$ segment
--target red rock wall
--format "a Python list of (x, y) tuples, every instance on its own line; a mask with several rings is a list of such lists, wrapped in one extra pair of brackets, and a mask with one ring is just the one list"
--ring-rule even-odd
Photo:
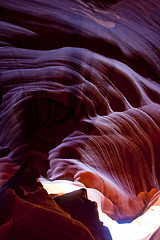
[(25, 160), (28, 164), (21, 180), (21, 184), (32, 186), (37, 177), (42, 175), (52, 179), (65, 179), (74, 180), (74, 176), (80, 171), (87, 170), (101, 174), (107, 179), (109, 179), (128, 196), (135, 197), (139, 193), (145, 191), (149, 192), (153, 188), (159, 189), (160, 177), (160, 106), (160, 87), (159, 83), (160, 63), (159, 53), (160, 49), (160, 28), (159, 1), (143, 0), (136, 2), (132, 0), (110, 1), (56, 0), (48, 1), (44, 0), (30, 1), (9, 0), (0, 2), (1, 15), (0, 34), (0, 65), (1, 69), (0, 82), (1, 106), (0, 137), (0, 183), (2, 187), (16, 172)]

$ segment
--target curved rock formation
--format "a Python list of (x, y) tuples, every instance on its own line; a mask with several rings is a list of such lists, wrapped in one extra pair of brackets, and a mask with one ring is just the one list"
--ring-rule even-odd
[[(3, 210), (10, 204), (8, 212), (1, 221), (2, 236), (7, 240), (8, 233), (12, 234), (14, 219), (18, 219), (16, 223), (20, 230), (13, 235), (13, 239), (20, 239), (24, 226), (19, 223), (20, 214), (17, 209), (19, 205), (22, 212), (31, 211), (41, 215), (35, 228), (35, 233), (30, 233), (33, 239), (38, 232), (39, 239), (43, 239), (39, 229), (46, 227), (42, 222), (43, 217), (47, 213), (48, 224), (55, 219), (54, 208), (58, 216), (64, 215), (64, 222), (68, 220), (72, 232), (80, 231), (84, 235), (83, 239), (101, 239), (92, 235), (88, 228), (67, 215), (46, 195), (42, 204), (38, 199), (44, 197), (36, 182), (37, 178), (41, 175), (51, 180), (64, 179), (73, 181), (78, 180), (88, 187), (95, 188), (114, 204), (120, 214), (112, 217), (118, 220), (125, 221), (133, 219), (144, 211), (152, 196), (146, 201), (143, 192), (150, 192), (152, 188), (159, 190), (160, 178), (160, 68), (160, 21), (160, 0), (153, 1), (149, 0), (136, 2), (132, 0), (108, 1), (98, 0), (94, 1), (90, 0), (45, 0), (31, 1), (9, 0), (0, 2), (1, 15), (0, 34), (0, 90), (1, 102), (0, 141), (0, 181)], [(71, 237), (65, 229), (60, 239), (79, 239), (78, 234)], [(35, 193), (36, 203), (33, 204), (29, 196)], [(22, 169), (25, 164), (23, 171), (17, 174), (18, 169)], [(36, 224), (36, 217), (31, 224)], [(47, 230), (49, 239), (50, 230)], [(55, 224), (54, 230), (59, 226)], [(41, 212), (45, 208), (46, 213)], [(31, 215), (26, 216), (29, 220)]]

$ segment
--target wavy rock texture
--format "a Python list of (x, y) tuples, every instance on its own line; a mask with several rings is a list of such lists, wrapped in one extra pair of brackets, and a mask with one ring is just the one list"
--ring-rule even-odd
[[(142, 0), (137, 2), (132, 0), (109, 1), (75, 0), (42, 0), (4, 1), (0, 0), (1, 13), (0, 36), (0, 65), (1, 69), (0, 82), (1, 106), (0, 139), (0, 185), (4, 186), (12, 178), (23, 163), (27, 161), (27, 166), (18, 182), (23, 190), (23, 197), (35, 191), (31, 186), (35, 185), (36, 178), (42, 175), (51, 180), (59, 179), (76, 180), (83, 182), (86, 186), (97, 189), (108, 199), (113, 203), (119, 214), (112, 217), (118, 220), (132, 219), (143, 211), (150, 199), (146, 202), (141, 192), (148, 192), (153, 188), (159, 190), (160, 178), (160, 66), (160, 1)], [(14, 208), (16, 220), (18, 215), (17, 210), (17, 201), (21, 201), (21, 208), (33, 210), (32, 204), (28, 198), (23, 203), (19, 190), (14, 192), (7, 190), (1, 197), (8, 200), (11, 195), (11, 212)], [(1, 222), (3, 238), (7, 240), (7, 234), (13, 227), (13, 218), (9, 213)], [(76, 223), (86, 239), (102, 239), (92, 235), (84, 225)], [(42, 227), (43, 214), (40, 215), (35, 232)], [(41, 204), (36, 200), (37, 208), (33, 207), (36, 215), (40, 212)], [(50, 203), (45, 200), (45, 211), (50, 215)], [(75, 223), (70, 224), (70, 230), (76, 232)], [(36, 239), (33, 231), (29, 237)], [(13, 235), (13, 239), (17, 239), (18, 232)], [(52, 216), (47, 215), (49, 224)], [(69, 236), (65, 235), (65, 239), (73, 239)], [(79, 239), (78, 234), (72, 238)], [(38, 239), (43, 239), (40, 233)], [(64, 239), (62, 235), (60, 239)]]

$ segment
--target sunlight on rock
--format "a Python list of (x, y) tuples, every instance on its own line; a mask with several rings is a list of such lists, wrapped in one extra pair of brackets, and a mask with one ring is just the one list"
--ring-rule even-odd
[(102, 213), (101, 209), (99, 209), (99, 216), (104, 225), (108, 227), (111, 233), (113, 240), (129, 240), (127, 239), (134, 240), (138, 240), (149, 239), (149, 238), (160, 226), (160, 198), (159, 200), (159, 206), (153, 206), (144, 214), (130, 223), (120, 224), (108, 217), (106, 214)]
[[(129, 240), (127, 239), (134, 240), (147, 240), (160, 226), (160, 196), (158, 199), (145, 213), (133, 221), (134, 222), (128, 223), (118, 224), (117, 222), (113, 220), (104, 213), (102, 212), (101, 207), (101, 199), (100, 192), (94, 189), (88, 188), (86, 188), (87, 190), (88, 198), (92, 201), (93, 201), (97, 202), (100, 221), (102, 221), (104, 225), (108, 227), (111, 233), (113, 240)], [(68, 181), (66, 180), (48, 181), (48, 180), (44, 178), (40, 178), (39, 180), (42, 184), (49, 194), (57, 194), (59, 195), (71, 192), (77, 190), (81, 188), (85, 188), (83, 184), (75, 182)]]
[(65, 180), (59, 180), (53, 181), (53, 182), (46, 179), (42, 177), (37, 180), (40, 181), (48, 193), (49, 194), (55, 194), (60, 195), (64, 194), (77, 190), (81, 188), (85, 188), (83, 184), (79, 183), (74, 183), (73, 185), (73, 182)]

